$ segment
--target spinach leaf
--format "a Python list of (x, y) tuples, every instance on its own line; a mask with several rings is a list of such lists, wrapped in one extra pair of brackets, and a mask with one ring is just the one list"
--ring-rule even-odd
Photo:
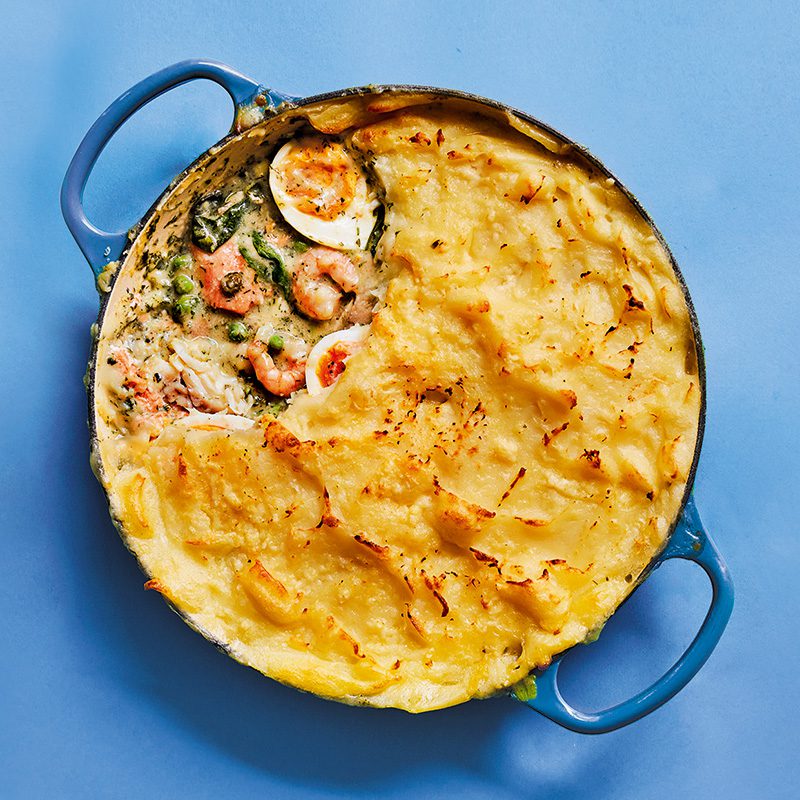
[(253, 245), (258, 255), (267, 261), (271, 266), (271, 279), (282, 291), (287, 300), (293, 304), (293, 297), (291, 283), (291, 276), (286, 266), (282, 255), (271, 245), (266, 241), (260, 233), (256, 231), (252, 235)]
[(272, 272), (271, 265), (267, 265), (260, 259), (252, 255), (245, 245), (240, 244), (239, 251), (245, 261), (263, 281), (270, 282), (272, 279)]
[(194, 205), (192, 211), (192, 240), (195, 245), (206, 252), (211, 253), (227, 242), (240, 225), (243, 216), (249, 205), (249, 201), (245, 199), (228, 206), (221, 193), (216, 192), (199, 199)]
[(374, 258), (378, 243), (382, 235), (386, 228), (385, 221), (385, 207), (381, 204), (375, 209), (374, 213), (376, 221), (372, 231), (368, 239), (366, 248)]

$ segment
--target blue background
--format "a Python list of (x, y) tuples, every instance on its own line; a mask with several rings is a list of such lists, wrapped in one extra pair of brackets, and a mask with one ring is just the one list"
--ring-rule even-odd
[[(0, 551), (0, 797), (368, 797), (552, 798), (797, 797), (798, 669), (798, 370), (800, 73), (795, 3), (688, 4), (658, 3), (449, 3), (425, 2), (298, 4), (257, 2), (27, 3), (5, 5), (0, 53), (2, 290), (2, 415)], [(682, 267), (700, 318), (708, 362), (708, 425), (695, 489), (700, 512), (732, 568), (738, 599), (728, 631), (708, 664), (684, 692), (654, 715), (623, 731), (593, 738), (572, 734), (507, 698), (475, 703), (418, 717), (343, 707), (278, 686), (224, 657), (167, 610), (156, 593), (142, 591), (142, 577), (109, 522), (102, 494), (88, 467), (83, 376), (97, 303), (90, 271), (67, 232), (56, 205), (60, 181), (79, 139), (109, 102), (131, 84), (168, 63), (192, 56), (216, 57), (287, 93), (302, 95), (369, 82), (423, 83), (468, 90), (520, 107), (589, 147), (635, 192), (658, 223)], [(688, 643), (711, 594), (698, 567), (673, 562), (658, 572), (617, 615), (597, 644), (573, 652), (562, 670), (568, 699), (588, 707), (619, 701), (657, 676)], [(133, 224), (174, 174), (227, 131), (230, 101), (216, 85), (195, 83), (153, 103), (122, 130), (99, 162), (85, 199), (92, 220), (110, 229)]]

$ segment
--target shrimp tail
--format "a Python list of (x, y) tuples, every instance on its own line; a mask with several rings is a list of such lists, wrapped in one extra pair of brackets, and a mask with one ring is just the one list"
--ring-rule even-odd
[(247, 356), (255, 372), (257, 378), (264, 388), (270, 393), (280, 397), (287, 397), (303, 387), (306, 381), (305, 372), (305, 358), (290, 359), (285, 368), (279, 368), (263, 342), (257, 341), (250, 344), (247, 351)]
[(331, 319), (340, 307), (342, 293), (352, 292), (356, 290), (359, 284), (359, 276), (357, 267), (349, 257), (343, 253), (326, 247), (315, 247), (308, 251), (299, 261), (299, 267), (293, 277), (292, 285), (295, 304), (301, 312), (312, 319), (323, 320)]

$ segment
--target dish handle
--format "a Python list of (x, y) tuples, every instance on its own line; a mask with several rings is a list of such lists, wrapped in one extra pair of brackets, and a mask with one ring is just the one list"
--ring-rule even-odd
[(83, 195), (87, 181), (97, 159), (114, 134), (129, 117), (146, 104), (172, 88), (197, 79), (206, 79), (216, 82), (227, 91), (235, 105), (234, 126), (238, 114), (242, 107), (261, 94), (271, 110), (291, 98), (269, 90), (229, 66), (219, 62), (202, 59), (190, 59), (171, 65), (145, 78), (120, 96), (100, 115), (82, 140), (69, 165), (61, 189), (61, 208), (66, 224), (95, 274), (99, 274), (107, 263), (120, 255), (126, 243), (128, 235), (126, 231), (111, 233), (99, 229), (88, 220), (83, 207)]
[(512, 693), (514, 697), (560, 725), (576, 732), (595, 734), (613, 731), (634, 722), (655, 710), (684, 688), (708, 659), (722, 635), (732, 611), (734, 596), (733, 584), (725, 562), (711, 539), (703, 528), (692, 496), (690, 496), (680, 520), (667, 546), (654, 565), (654, 569), (670, 559), (678, 558), (696, 562), (704, 569), (711, 581), (713, 595), (709, 609), (697, 635), (683, 654), (671, 668), (652, 685), (632, 698), (605, 710), (596, 712), (585, 712), (572, 707), (561, 694), (557, 679), (562, 655), (536, 677), (535, 693), (516, 690)]

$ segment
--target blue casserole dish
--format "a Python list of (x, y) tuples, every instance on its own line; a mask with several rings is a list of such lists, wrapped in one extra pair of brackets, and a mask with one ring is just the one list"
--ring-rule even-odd
[[(109, 262), (123, 259), (138, 236), (146, 236), (149, 220), (157, 203), (131, 231), (111, 233), (98, 229), (87, 219), (82, 202), (83, 191), (95, 162), (117, 129), (143, 105), (174, 87), (201, 78), (216, 82), (227, 91), (234, 103), (233, 131), (214, 147), (223, 145), (248, 126), (266, 121), (279, 110), (356, 94), (364, 95), (398, 91), (462, 98), (492, 109), (509, 112), (548, 131), (556, 139), (575, 148), (604, 174), (617, 180), (592, 154), (534, 118), (496, 102), (455, 91), (413, 86), (362, 87), (300, 99), (271, 90), (223, 64), (206, 60), (188, 60), (163, 69), (138, 83), (112, 103), (88, 131), (72, 159), (62, 187), (61, 206), (68, 227), (96, 275), (100, 274)], [(673, 259), (671, 260), (690, 312), (697, 349), (699, 378), (702, 396), (697, 442), (682, 505), (663, 550), (652, 560), (639, 582), (666, 561), (677, 558), (697, 562), (709, 576), (713, 592), (712, 603), (697, 635), (678, 661), (650, 687), (616, 706), (597, 712), (584, 712), (569, 705), (559, 690), (557, 671), (566, 652), (559, 654), (547, 669), (535, 672), (534, 679), (512, 693), (513, 697), (568, 729), (584, 733), (601, 733), (621, 728), (652, 712), (680, 691), (702, 667), (721, 637), (733, 607), (733, 587), (725, 562), (700, 522), (692, 490), (701, 445), (705, 416), (705, 368), (698, 324), (685, 283)], [(96, 344), (91, 357), (88, 385), (90, 434), (96, 439), (94, 407), (95, 370), (97, 351)], [(616, 181), (658, 237), (664, 243), (651, 219), (622, 184)], [(170, 184), (165, 193), (204, 160), (205, 153)], [(101, 303), (98, 325), (102, 323), (110, 293)]]

